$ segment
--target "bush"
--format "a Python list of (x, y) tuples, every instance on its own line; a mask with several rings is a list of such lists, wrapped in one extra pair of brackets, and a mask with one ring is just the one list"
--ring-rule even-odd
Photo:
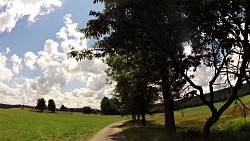
[(92, 110), (89, 106), (87, 106), (83, 107), (83, 111), (82, 109), (83, 114), (91, 114)]

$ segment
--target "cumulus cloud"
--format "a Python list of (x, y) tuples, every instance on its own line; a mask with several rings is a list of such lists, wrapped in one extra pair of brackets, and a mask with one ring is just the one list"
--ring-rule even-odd
[(87, 87), (92, 90), (98, 91), (102, 89), (106, 84), (106, 78), (107, 78), (106, 74), (94, 74), (96, 75), (91, 75), (88, 80), (87, 83)]
[(62, 39), (61, 46), (64, 50), (64, 52), (66, 52), (70, 51), (70, 46), (74, 47), (76, 50), (80, 50), (84, 48), (87, 48), (87, 41), (86, 39), (82, 39), (84, 38), (84, 34), (80, 32), (77, 31), (78, 27), (78, 24), (73, 22), (71, 18), (72, 18), (71, 14), (68, 14), (64, 16), (65, 26), (61, 28), (59, 32), (56, 33), (57, 37), (57, 38)]
[(4, 55), (0, 53), (0, 81), (10, 81), (12, 79), (13, 75), (12, 70), (11, 72), (11, 68), (10, 70), (6, 65), (7, 57)]
[(32, 52), (26, 52), (24, 55), (24, 62), (26, 66), (27, 67), (31, 70), (34, 70), (35, 68), (34, 63), (35, 65), (37, 56)]
[(13, 63), (12, 69), (15, 74), (19, 74), (19, 72), (22, 67), (21, 63), (22, 61), (22, 59), (20, 58), (15, 54), (11, 56), (11, 60)]
[(19, 104), (22, 102), (19, 102), (25, 99), (23, 94), (20, 92), (20, 88), (16, 87), (11, 87), (8, 85), (2, 82), (0, 82), (0, 103), (12, 104), (14, 103)]
[(50, 12), (54, 11), (54, 7), (60, 7), (62, 4), (63, 3), (59, 0), (1, 0), (0, 3), (0, 9), (3, 9), (0, 14), (0, 32), (8, 31), (9, 32), (14, 28), (17, 22), (25, 16), (28, 16), (28, 21), (31, 22), (31, 23), (36, 21), (39, 15), (40, 16), (45, 15), (50, 13)]
[[(71, 15), (67, 14), (69, 15), (64, 16), (65, 24), (56, 35), (62, 42), (58, 42), (50, 39), (46, 40), (43, 49), (36, 54), (31, 52), (27, 52), (24, 56), (24, 60), (25, 66), (32, 70), (36, 68), (42, 71), (42, 75), (34, 78), (33, 79), (27, 78), (24, 79), (24, 85), (26, 92), (29, 96), (38, 98), (43, 97), (49, 99), (54, 98), (58, 106), (64, 104), (69, 107), (81, 107), (85, 105), (91, 106), (97, 108), (99, 107), (99, 101), (103, 98), (105, 90), (106, 78), (107, 77), (104, 71), (107, 67), (101, 60), (97, 59), (89, 60), (85, 60), (78, 62), (72, 58), (68, 58), (67, 54), (70, 50), (70, 46), (74, 46), (78, 50), (82, 49), (87, 48), (87, 40), (83, 38), (84, 34), (77, 31), (77, 23), (74, 23), (71, 19)], [(70, 92), (66, 92), (62, 91), (62, 88), (69, 87), (69, 81), (73, 86), (75, 80), (79, 81), (85, 85), (81, 88), (75, 88)]]
[[(57, 41), (50, 39), (46, 40), (42, 49), (38, 52), (26, 52), (21, 58), (14, 53), (10, 58), (10, 60), (6, 57), (10, 50), (8, 47), (5, 52), (0, 55), (0, 103), (8, 103), (8, 101), (14, 101), (10, 103), (35, 105), (38, 98), (45, 98), (46, 100), (53, 99), (55, 100), (57, 107), (59, 107), (63, 104), (68, 107), (77, 107), (90, 106), (93, 108), (99, 108), (101, 99), (111, 93), (111, 89), (106, 86), (106, 79), (107, 77), (104, 71), (107, 67), (100, 59), (86, 60), (82, 60), (81, 62), (77, 62), (74, 58), (69, 58), (68, 55), (71, 46), (78, 50), (87, 48), (87, 41), (84, 37), (84, 34), (76, 31), (78, 24), (73, 22), (70, 14), (64, 16), (65, 25), (56, 33), (58, 39)], [(27, 0), (18, 2), (33, 4), (34, 5), (39, 2)], [(25, 70), (23, 71), (32, 74), (32, 78), (25, 74), (20, 73), (21, 68)], [(13, 64), (11, 69), (8, 68), (8, 60)], [(29, 20), (34, 19), (35, 17), (30, 15)], [(83, 83), (80, 88), (78, 83)], [(52, 6), (48, 5), (48, 10)], [(74, 87), (77, 83), (78, 87)]]

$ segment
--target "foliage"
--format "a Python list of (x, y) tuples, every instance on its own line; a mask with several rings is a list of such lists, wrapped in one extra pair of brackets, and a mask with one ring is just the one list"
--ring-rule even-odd
[(62, 106), (58, 109), (61, 111), (68, 111), (68, 108), (63, 105), (60, 105)]
[(83, 114), (91, 114), (92, 110), (89, 106), (85, 106), (85, 108), (84, 106), (82, 110)]
[(55, 112), (56, 108), (56, 107), (55, 103), (53, 99), (50, 99), (48, 102), (48, 110), (52, 112)]
[[(132, 69), (142, 70), (146, 68), (150, 68), (147, 58), (151, 59), (152, 64), (156, 65), (156, 71), (148, 70), (149, 74), (152, 74), (154, 80), (162, 83), (162, 89), (166, 115), (166, 120), (170, 119), (173, 124), (173, 114), (171, 88), (171, 80), (172, 76), (183, 77), (199, 93), (196, 93), (204, 104), (208, 106), (211, 112), (211, 116), (204, 125), (204, 135), (208, 136), (211, 127), (218, 121), (222, 114), (238, 97), (238, 92), (244, 82), (249, 82), (249, 69), (250, 53), (249, 36), (250, 32), (249, 25), (250, 1), (246, 0), (238, 0), (234, 1), (230, 0), (214, 0), (210, 1), (198, 0), (161, 0), (157, 1), (143, 0), (134, 1), (130, 0), (123, 1), (97, 0), (94, 2), (104, 2), (106, 8), (101, 12), (90, 11), (90, 15), (96, 17), (96, 19), (88, 21), (87, 28), (80, 30), (88, 36), (98, 40), (94, 46), (97, 51), (97, 56), (101, 56), (117, 54), (127, 60), (128, 65), (130, 60), (139, 60)], [(195, 75), (190, 75), (191, 68), (194, 72), (201, 63), (213, 71), (211, 79), (206, 81), (209, 88), (209, 100), (204, 95), (204, 85), (195, 84), (194, 79)], [(214, 104), (215, 100), (214, 91), (217, 85), (220, 75), (224, 78), (224, 86), (231, 88), (231, 95), (227, 98), (227, 102), (220, 108), (216, 108)], [(86, 58), (87, 51), (76, 53), (75, 58)], [(184, 49), (187, 45), (191, 46), (192, 51), (190, 55), (184, 53)], [(175, 85), (182, 89), (182, 83)], [(93, 53), (90, 53), (89, 57), (93, 57)], [(142, 74), (139, 78), (145, 79)], [(152, 82), (151, 78), (148, 82)], [(162, 66), (156, 64), (163, 64)]]
[(38, 99), (37, 104), (35, 108), (36, 109), (41, 110), (39, 111), (43, 112), (46, 106), (46, 104), (44, 103), (46, 103), (44, 99), (45, 98), (40, 98), (42, 99)]
[[(145, 114), (149, 111), (149, 109), (156, 100), (158, 98), (157, 89), (151, 85), (149, 80), (153, 77), (149, 73), (148, 69), (151, 69), (146, 64), (147, 61), (142, 58), (138, 58), (137, 57), (141, 52), (136, 53), (138, 54), (130, 54), (130, 59), (128, 60), (122, 56), (117, 54), (110, 54), (106, 57), (105, 61), (109, 67), (106, 71), (111, 81), (116, 81), (114, 98), (118, 98), (117, 99), (116, 105), (120, 105), (120, 111), (122, 115), (132, 114), (133, 121), (135, 120), (134, 115), (142, 115), (142, 124), (144, 124), (144, 118)], [(144, 62), (144, 64), (137, 63), (139, 62)], [(133, 59), (133, 58), (137, 58), (137, 60)]]
[(31, 112), (30, 109), (26, 109), (22, 110), (18, 109), (0, 109), (0, 120), (1, 124), (0, 129), (1, 133), (0, 136), (0, 140), (7, 141), (7, 140), (16, 141), (25, 141), (30, 140), (28, 141), (36, 140), (43, 141), (48, 140), (79, 141), (87, 141), (90, 137), (103, 128), (109, 124), (123, 120), (124, 120), (128, 117), (114, 116), (106, 116), (90, 114), (91, 115), (84, 115), (80, 113), (75, 113), (57, 112), (57, 114), (50, 114), (46, 112), (42, 114), (38, 112)]
[[(123, 101), (124, 109), (133, 113), (135, 111), (143, 115), (144, 116), (149, 106), (154, 100), (152, 97), (158, 97), (157, 93), (153, 96), (151, 90), (153, 87), (149, 85), (162, 85), (164, 104), (167, 118), (172, 120), (165, 123), (172, 123), (168, 125), (174, 126), (173, 107), (173, 100), (174, 96), (178, 96), (180, 90), (185, 83), (179, 74), (174, 72), (173, 63), (169, 57), (163, 52), (166, 50), (171, 52), (175, 59), (183, 60), (183, 50), (181, 47), (182, 43), (186, 40), (187, 33), (184, 23), (186, 19), (181, 8), (183, 6), (182, 1), (147, 1), (143, 0), (131, 1), (105, 1), (94, 1), (97, 2), (105, 2), (105, 8), (103, 12), (90, 11), (90, 15), (94, 16), (98, 19), (90, 20), (87, 25), (87, 28), (80, 30), (86, 34), (86, 36), (101, 40), (97, 41), (94, 47), (98, 52), (99, 56), (108, 55), (111, 60), (106, 61), (110, 68), (109, 74), (118, 84), (121, 81), (120, 87), (116, 85), (117, 94), (120, 94), (120, 100), (126, 99), (129, 101)], [(83, 50), (79, 52), (72, 51), (71, 55), (78, 60), (81, 58), (87, 58), (86, 55), (87, 52)], [(123, 59), (121, 63), (117, 62), (117, 57)], [(186, 62), (184, 67), (182, 66), (183, 69), (190, 65)], [(127, 84), (123, 84), (123, 79), (127, 79)], [(124, 87), (126, 87), (131, 91), (127, 91)], [(93, 54), (89, 54), (90, 58), (94, 55)], [(134, 109), (125, 108), (130, 106)], [(168, 47), (169, 43), (172, 48)], [(126, 66), (121, 69), (121, 66)], [(170, 127), (174, 130), (175, 127)]]
[(110, 100), (108, 97), (104, 97), (101, 102), (100, 105), (101, 109), (101, 113), (104, 115), (114, 115), (119, 114), (118, 109), (118, 105), (115, 104), (115, 100), (111, 98)]
[[(193, 6), (193, 9), (189, 9), (190, 13), (190, 20), (198, 24), (193, 31), (191, 40), (192, 44), (193, 54), (194, 57), (202, 55), (203, 64), (209, 67), (213, 70), (213, 74), (211, 78), (208, 82), (209, 92), (209, 99), (206, 99), (204, 95), (204, 88), (200, 85), (195, 84), (188, 76), (183, 73), (182, 74), (186, 79), (193, 87), (199, 91), (199, 96), (204, 104), (208, 106), (211, 112), (211, 115), (205, 124), (203, 130), (205, 136), (208, 136), (211, 127), (217, 122), (228, 107), (232, 104), (234, 100), (238, 99), (238, 93), (243, 83), (249, 82), (249, 76), (248, 76), (250, 56), (249, 55), (250, 50), (249, 41), (249, 36), (250, 32), (249, 27), (249, 11), (250, 1), (244, 1), (246, 0), (238, 1), (233, 1), (229, 0), (223, 1), (217, 0), (219, 1), (209, 1), (197, 4)], [(222, 107), (218, 108), (214, 107), (214, 89), (218, 82), (219, 76), (223, 76), (224, 80), (225, 80), (223, 84), (231, 89), (230, 96)]]
[(101, 114), (101, 111), (98, 109), (91, 109), (91, 113), (96, 114)]

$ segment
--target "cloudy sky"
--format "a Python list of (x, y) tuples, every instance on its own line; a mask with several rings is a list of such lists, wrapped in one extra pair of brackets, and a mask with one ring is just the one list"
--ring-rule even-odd
[(78, 27), (85, 27), (88, 20), (94, 17), (89, 17), (89, 11), (92, 10), (102, 11), (103, 5), (92, 4), (92, 0), (6, 0), (0, 0), (0, 103), (35, 105), (38, 98), (53, 99), (57, 106), (64, 105), (68, 107), (77, 107), (90, 106), (94, 108), (98, 108), (101, 99), (110, 93), (110, 89), (106, 84), (106, 75), (104, 71), (107, 66), (99, 60), (85, 60), (77, 63), (74, 59), (68, 58), (67, 54), (70, 45), (80, 49), (87, 48), (94, 41), (82, 40), (79, 39), (85, 35), (74, 30)]
[[(81, 62), (76, 62), (73, 58), (68, 58), (69, 46), (73, 46), (79, 49), (88, 48), (94, 41), (84, 39), (80, 40), (84, 35), (74, 30), (78, 27), (86, 27), (87, 20), (94, 18), (89, 16), (89, 11), (94, 10), (101, 11), (104, 5), (98, 4), (93, 4), (91, 0), (0, 0), (0, 103), (15, 104), (36, 105), (37, 98), (45, 98), (45, 100), (53, 99), (58, 107), (63, 104), (68, 107), (77, 107), (90, 106), (93, 108), (99, 108), (101, 99), (105, 96), (109, 96), (112, 90), (106, 83), (106, 75), (104, 70), (108, 67), (99, 60), (84, 60)], [(206, 93), (208, 89), (208, 83), (212, 76), (212, 70), (202, 65), (195, 74), (196, 78), (193, 80), (199, 85), (204, 86)], [(187, 48), (186, 52), (191, 52), (190, 48)], [(219, 88), (220, 86), (215, 86)]]

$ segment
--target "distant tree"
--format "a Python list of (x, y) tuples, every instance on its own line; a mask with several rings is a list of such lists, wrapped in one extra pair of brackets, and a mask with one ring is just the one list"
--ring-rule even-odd
[(96, 114), (100, 114), (101, 113), (99, 109), (90, 109), (92, 110), (91, 113)]
[(74, 112), (74, 109), (72, 108), (70, 108), (70, 112)]
[(101, 113), (105, 115), (113, 115), (118, 114), (118, 108), (116, 104), (115, 106), (115, 103), (113, 99), (110, 99), (106, 97), (104, 97), (101, 102), (100, 105), (101, 109)]
[(92, 110), (89, 106), (84, 106), (82, 110), (83, 114), (91, 114)]
[(46, 103), (44, 99), (45, 98), (40, 98), (42, 99), (38, 99), (37, 104), (38, 105), (34, 108), (40, 110), (42, 112), (43, 112), (46, 106), (46, 104), (44, 103)]
[(61, 111), (68, 111), (68, 108), (63, 105), (60, 105), (62, 106), (58, 109)]
[(56, 108), (56, 107), (55, 103), (53, 99), (50, 99), (48, 102), (48, 110), (52, 112), (55, 112)]

